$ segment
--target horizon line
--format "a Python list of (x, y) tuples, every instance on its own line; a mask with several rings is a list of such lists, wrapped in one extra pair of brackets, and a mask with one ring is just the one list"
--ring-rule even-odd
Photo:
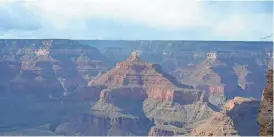
[(139, 39), (78, 39), (62, 38), (0, 38), (0, 40), (73, 40), (78, 41), (76, 40), (81, 41), (203, 41), (207, 42), (205, 41), (216, 42), (268, 42), (273, 43), (274, 41), (274, 40), (270, 41), (264, 40), (245, 40), (247, 41), (243, 40), (187, 40), (179, 39), (181, 40), (177, 39), (179, 40), (173, 39), (153, 39), (149, 40)]

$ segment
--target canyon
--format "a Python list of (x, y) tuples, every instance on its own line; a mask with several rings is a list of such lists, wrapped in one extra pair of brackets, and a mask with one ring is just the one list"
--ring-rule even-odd
[(51, 89), (53, 97), (66, 92), (72, 92), (80, 85), (86, 85), (89, 80), (97, 76), (99, 72), (104, 72), (107, 68), (106, 58), (95, 48), (81, 45), (74, 41), (68, 40), (29, 40), (31, 41), (23, 40), (9, 40), (3, 41), (2, 39), (1, 44), (1, 73), (1, 83), (0, 87), (5, 91), (25, 91), (46, 90), (43, 92), (49, 92)]
[[(268, 127), (262, 127), (264, 119), (270, 119), (266, 114), (273, 104), (264, 101), (271, 98), (265, 92), (270, 90), (269, 81), (265, 78), (268, 70), (272, 68), (272, 46), (270, 42), (220, 42), (176, 41), (85, 41), (58, 39), (53, 40), (47, 39), (37, 40), (0, 40), (0, 105), (1, 109), (0, 126), (0, 135), (84, 135), (107, 136), (130, 136), (134, 135), (141, 136), (212, 135), (260, 135), (260, 126), (262, 135), (273, 125), (267, 123)], [(262, 114), (257, 125), (258, 110)], [(263, 98), (262, 106), (260, 110), (260, 98)]]

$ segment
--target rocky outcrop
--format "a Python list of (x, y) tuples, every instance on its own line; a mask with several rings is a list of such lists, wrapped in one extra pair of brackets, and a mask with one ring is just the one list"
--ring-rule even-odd
[(214, 69), (214, 67), (219, 66), (223, 66), (223, 63), (216, 59), (208, 58), (201, 63), (197, 65), (190, 65), (182, 69), (178, 69), (175, 71), (171, 73), (171, 74), (184, 84), (191, 85), (196, 88), (203, 91), (207, 94), (209, 95), (209, 102), (213, 104), (217, 107), (221, 108), (225, 102), (225, 90), (227, 89), (228, 85), (226, 85), (222, 82), (222, 78), (221, 77)]
[(137, 99), (142, 100), (146, 98), (147, 98), (147, 96), (144, 88), (140, 87), (136, 87), (124, 86), (123, 87), (112, 89), (105, 89), (101, 91), (100, 97), (100, 101), (107, 102), (116, 102), (114, 101), (123, 98)]
[(134, 52), (132, 56), (131, 56), (126, 60), (122, 62), (116, 64), (116, 67), (112, 69), (97, 79), (88, 83), (91, 84), (103, 83), (107, 85), (109, 86), (107, 87), (116, 87), (128, 85), (140, 85), (151, 86), (163, 84), (169, 88), (175, 87), (176, 85), (168, 80), (162, 75), (164, 74), (159, 73), (158, 70), (160, 66), (143, 62), (141, 60), (137, 55), (136, 56)]
[(71, 119), (67, 122), (61, 124), (55, 129), (55, 133), (58, 135), (65, 135), (72, 136), (70, 135), (87, 136), (120, 136), (139, 135), (147, 135), (147, 132), (148, 134), (147, 127), (151, 124), (146, 121), (146, 120), (141, 118), (119, 117), (112, 117), (112, 118), (104, 116), (84, 115), (80, 115), (75, 118)]
[(202, 124), (192, 131), (191, 135), (196, 136), (232, 136), (239, 135), (235, 128), (234, 123), (233, 125), (233, 120), (228, 116), (224, 113), (216, 112), (218, 113), (213, 114), (211, 118), (209, 120)]
[(258, 136), (259, 134), (259, 126), (256, 121), (257, 113), (257, 112), (259, 108), (259, 101), (254, 99), (239, 97), (235, 97), (234, 99), (227, 101), (224, 108), (221, 112), (217, 112), (212, 115), (209, 119), (200, 124), (192, 130), (191, 135), (206, 136), (232, 136), (236, 135), (243, 136)]
[[(6, 91), (32, 91), (43, 90), (48, 92), (47, 95), (54, 94), (53, 96), (59, 95), (63, 95), (63, 92), (73, 92), (80, 86), (87, 85), (87, 82), (97, 76), (99, 72), (103, 73), (107, 69), (106, 58), (95, 48), (77, 43), (76, 41), (68, 40), (0, 40), (1, 51), (0, 60), (0, 66), (2, 79), (0, 79), (1, 83), (0, 87)], [(2, 73), (8, 73), (3, 75)]]
[(55, 130), (56, 133), (62, 135), (92, 135), (96, 136), (100, 135), (105, 136), (118, 136), (139, 135), (144, 136), (148, 134), (150, 128), (153, 124), (153, 122), (145, 117), (141, 109), (141, 104), (138, 102), (132, 102), (129, 98), (129, 100), (126, 99), (122, 101), (120, 100), (116, 100), (113, 102), (109, 103), (101, 101), (96, 102), (95, 104), (91, 104), (89, 111), (83, 114), (75, 116), (74, 118), (70, 118), (59, 124), (58, 125)]
[[(267, 57), (265, 55), (264, 61), (257, 59), (252, 59), (257, 57), (252, 55), (248, 55), (241, 57), (236, 57), (237, 56), (236, 52), (231, 51), (231, 55), (227, 56), (229, 57), (224, 56), (230, 54), (225, 52), (220, 52), (215, 54), (211, 53), (201, 63), (187, 66), (182, 69), (178, 69), (170, 73), (177, 78), (180, 82), (184, 84), (191, 85), (196, 88), (204, 91), (209, 94), (209, 101), (220, 108), (222, 108), (225, 103), (226, 99), (232, 99), (237, 96), (245, 97), (247, 98), (252, 97), (260, 100), (261, 93), (260, 91), (264, 86), (266, 82), (263, 77), (266, 72), (264, 69), (267, 67)], [(235, 58), (232, 54), (235, 54)]]
[[(131, 114), (135, 117), (141, 118), (146, 117), (150, 119), (147, 121), (154, 121), (155, 126), (150, 129), (149, 135), (172, 135), (186, 134), (182, 131), (188, 132), (181, 126), (187, 123), (196, 122), (208, 118), (214, 110), (209, 104), (208, 100), (208, 96), (201, 91), (193, 88), (193, 87), (181, 84), (172, 76), (162, 71), (159, 65), (152, 64), (143, 62), (136, 53), (133, 52), (131, 56), (126, 60), (116, 64), (116, 67), (98, 77), (98, 78), (89, 82), (89, 87), (98, 84), (104, 84), (107, 88), (102, 90), (100, 96), (98, 103), (102, 105), (99, 110), (95, 110), (100, 116), (105, 115), (105, 113), (122, 117), (128, 114)], [(135, 109), (129, 108), (128, 104)], [(124, 111), (115, 112), (120, 109)], [(127, 105), (123, 104), (127, 101)], [(161, 125), (166, 122), (166, 125)]]
[(252, 99), (236, 98), (235, 96), (233, 103), (234, 101), (234, 107), (230, 108), (230, 110), (226, 110), (226, 114), (233, 120), (234, 125), (236, 129), (239, 133), (239, 135), (244, 136), (259, 136), (259, 126), (257, 123), (256, 119), (258, 116), (258, 112), (260, 104), (260, 102), (261, 101)]
[(227, 111), (232, 111), (230, 110), (235, 109), (236, 106), (237, 108), (237, 105), (240, 105), (245, 102), (259, 102), (254, 99), (250, 98), (236, 97), (234, 99), (230, 100), (229, 99), (225, 105), (224, 109)]
[[(187, 96), (190, 98), (184, 98), (189, 100), (193, 99), (195, 101), (199, 100), (200, 95), (193, 93), (193, 95), (183, 92), (188, 90), (192, 88), (185, 85), (180, 84), (171, 76), (167, 74), (162, 71), (159, 65), (151, 64), (140, 61), (142, 60), (134, 52), (133, 55), (126, 60), (120, 63), (117, 63), (116, 67), (107, 72), (96, 79), (89, 82), (89, 85), (98, 84), (104, 84), (110, 89), (108, 90), (102, 91), (101, 98), (107, 95), (108, 98), (116, 98), (110, 96), (131, 97), (133, 98), (138, 97), (142, 100), (149, 98), (153, 98), (157, 100), (167, 101), (182, 100), (183, 96)], [(186, 89), (178, 89), (182, 87)]]
[(270, 70), (267, 76), (267, 85), (263, 92), (262, 99), (259, 112), (258, 118), (258, 122), (260, 125), (260, 135), (263, 136), (273, 136), (273, 70)]
[[(155, 121), (161, 121), (156, 123), (158, 125), (167, 122), (169, 126), (170, 125), (175, 125), (170, 123), (175, 122), (182, 123), (179, 125), (184, 125), (184, 123), (186, 124), (193, 123), (206, 119), (215, 111), (212, 107), (210, 107), (208, 103), (202, 101), (198, 101), (190, 103), (182, 103), (166, 101), (162, 101), (151, 99), (146, 99), (144, 102), (143, 110), (146, 116), (151, 119), (155, 119)], [(176, 126), (179, 127), (181, 126)]]

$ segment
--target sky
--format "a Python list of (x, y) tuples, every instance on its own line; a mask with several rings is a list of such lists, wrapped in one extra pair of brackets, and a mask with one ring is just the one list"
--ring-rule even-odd
[(273, 37), (273, 1), (217, 1), (173, 0), (0, 0), (0, 38), (14, 39), (19, 38), (43, 38), (78, 39), (125, 40), (189, 40), (246, 41), (272, 41)]

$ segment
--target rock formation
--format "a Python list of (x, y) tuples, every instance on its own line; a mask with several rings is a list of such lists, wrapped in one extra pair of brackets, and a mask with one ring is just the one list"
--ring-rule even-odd
[[(258, 99), (260, 99), (261, 93), (260, 91), (263, 87), (266, 82), (263, 77), (265, 73), (265, 69), (268, 64), (266, 56), (264, 61), (260, 62), (259, 59), (255, 60), (250, 56), (236, 57), (230, 56), (226, 57), (225, 55), (231, 53), (224, 53), (220, 52), (215, 54), (209, 53), (210, 56), (205, 59), (201, 63), (187, 66), (182, 69), (178, 69), (170, 73), (179, 81), (183, 84), (192, 85), (192, 86), (209, 93), (209, 101), (220, 108), (222, 108), (225, 103), (226, 99), (232, 99), (237, 96), (246, 97), (248, 98), (251, 97)], [(237, 55), (235, 52), (235, 56)]]
[(259, 112), (258, 118), (258, 122), (260, 125), (260, 135), (263, 136), (273, 136), (273, 70), (270, 70), (267, 76), (267, 85), (263, 92), (262, 99)]
[(259, 125), (258, 125), (256, 120), (258, 116), (258, 112), (260, 104), (260, 101), (258, 100), (247, 98), (243, 98), (235, 97), (232, 102), (234, 102), (234, 107), (230, 107), (229, 110), (226, 110), (226, 114), (232, 119), (236, 130), (238, 131), (240, 136), (259, 136)]
[[(266, 83), (262, 77), (267, 69), (271, 68), (272, 42), (217, 42), (173, 41), (86, 41), (86, 44), (81, 44), (77, 41), (69, 40), (42, 40), (37, 39), (33, 40), (0, 40), (0, 105), (1, 109), (0, 126), (0, 135), (102, 135), (106, 136), (117, 135), (167, 136), (190, 135), (259, 135), (259, 124), (255, 124), (259, 105), (258, 100), (233, 97), (238, 96), (256, 97), (261, 96), (261, 87)], [(129, 52), (136, 47), (142, 51), (142, 55), (137, 55), (135, 51), (128, 59)], [(265, 52), (269, 53), (269, 57), (265, 59)], [(108, 71), (108, 66), (115, 67)], [(99, 52), (105, 53), (106, 58)], [(267, 116), (259, 118), (264, 120)], [(231, 99), (226, 103), (226, 99)]]
[[(107, 88), (101, 91), (100, 99), (96, 104), (102, 107), (97, 107), (97, 109), (93, 109), (93, 114), (96, 112), (100, 112), (102, 116), (106, 114), (117, 115), (121, 117), (125, 117), (125, 112), (131, 113), (133, 117), (137, 117), (140, 119), (148, 118), (147, 121), (154, 121), (155, 126), (151, 128), (149, 135), (171, 135), (171, 133), (178, 134), (187, 134), (187, 129), (183, 129), (183, 125), (187, 123), (196, 122), (208, 118), (214, 110), (209, 104), (207, 95), (201, 91), (187, 85), (181, 84), (172, 76), (162, 71), (159, 65), (143, 62), (134, 51), (129, 58), (122, 62), (116, 64), (116, 67), (103, 74), (96, 79), (89, 82), (89, 86), (100, 84), (104, 84)], [(111, 106), (119, 110), (123, 110), (126, 112), (121, 111), (117, 114), (103, 106)], [(123, 103), (126, 102), (132, 107), (134, 106), (134, 111)], [(172, 131), (176, 129), (176, 133)], [(166, 123), (166, 126), (161, 124)], [(98, 108), (105, 108), (102, 110)], [(180, 132), (185, 130), (186, 132)], [(147, 133), (142, 135), (147, 135)]]
[(177, 77), (177, 79), (182, 79), (180, 80), (184, 83), (193, 85), (205, 90), (205, 91), (209, 91), (212, 94), (216, 93), (217, 94), (222, 94), (224, 91), (224, 86), (221, 82), (221, 78), (212, 68), (213, 64), (214, 65), (220, 64), (220, 62), (212, 60), (207, 59), (202, 63), (196, 66), (197, 65), (191, 65), (181, 70), (180, 69), (174, 72), (173, 71), (173, 75)]
[[(1, 51), (0, 62), (0, 66), (1, 82), (0, 87), (5, 91), (11, 91), (15, 90), (26, 91), (33, 91), (42, 90), (48, 94), (63, 95), (63, 92), (72, 92), (80, 86), (86, 85), (88, 81), (92, 79), (100, 72), (102, 72), (107, 69), (106, 60), (104, 56), (95, 48), (79, 44), (75, 41), (67, 40), (0, 40)], [(18, 82), (20, 78), (22, 82)]]
[(245, 102), (249, 102), (256, 101), (255, 99), (249, 98), (238, 97), (234, 97), (234, 99), (230, 100), (228, 100), (224, 107), (224, 110), (229, 111), (231, 111), (233, 109), (238, 105), (240, 105)]
[(256, 121), (257, 113), (257, 112), (259, 108), (259, 101), (254, 99), (239, 97), (235, 97), (234, 99), (227, 101), (224, 108), (221, 112), (217, 112), (212, 115), (209, 119), (205, 120), (192, 130), (191, 135), (206, 136), (232, 136), (236, 135), (241, 136), (258, 136), (259, 134), (259, 126)]
[(190, 65), (188, 66), (183, 69), (178, 69), (175, 71), (171, 73), (171, 74), (177, 78), (177, 80), (181, 81), (181, 83), (191, 85), (196, 88), (202, 90), (208, 94), (209, 94), (209, 101), (213, 104), (220, 108), (224, 105), (226, 99), (225, 92), (228, 88), (229, 86), (223, 83), (222, 77), (213, 69), (218, 66), (218, 67), (223, 66), (223, 63), (219, 60), (208, 58), (200, 64), (196, 65)]
[[(186, 99), (196, 101), (200, 100), (201, 92), (194, 91), (194, 88), (192, 92), (190, 87), (186, 85), (183, 85), (179, 83), (171, 76), (167, 74), (162, 71), (159, 65), (146, 63), (142, 61), (136, 54), (134, 51), (131, 56), (126, 60), (117, 64), (116, 67), (107, 72), (98, 78), (90, 82), (89, 85), (100, 84), (105, 84), (109, 89), (101, 92), (101, 98), (115, 98), (111, 96), (121, 96), (133, 98), (138, 96), (142, 100), (148, 98), (152, 98), (158, 100), (167, 101), (171, 101), (175, 100), (180, 101), (188, 101)], [(187, 98), (184, 96), (188, 96)]]
[(195, 129), (192, 131), (191, 135), (200, 136), (232, 136), (239, 135), (235, 128), (234, 123), (233, 125), (233, 120), (230, 118), (224, 113), (221, 113), (219, 112), (212, 115), (212, 116), (207, 122), (203, 123)]

